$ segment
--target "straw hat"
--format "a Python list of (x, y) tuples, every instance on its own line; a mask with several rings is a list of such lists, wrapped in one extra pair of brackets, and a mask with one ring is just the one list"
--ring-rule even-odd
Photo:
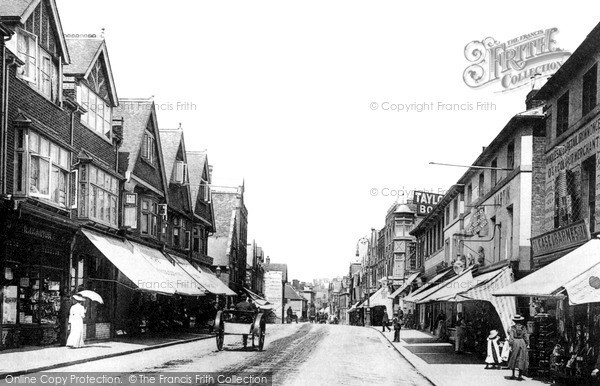
[(73, 298), (74, 300), (82, 302), (85, 301), (85, 298), (79, 295), (75, 294), (74, 296), (73, 294)]
[(525, 320), (525, 318), (519, 314), (518, 314), (514, 316), (512, 320), (515, 322), (520, 322)]
[(498, 331), (496, 330), (491, 330), (490, 332), (490, 336), (489, 334), (488, 339), (493, 339), (498, 336)]

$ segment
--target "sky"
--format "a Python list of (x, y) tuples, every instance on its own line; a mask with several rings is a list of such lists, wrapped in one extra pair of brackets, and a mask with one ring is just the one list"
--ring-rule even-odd
[[(443, 192), (460, 178), (466, 169), (432, 165), (428, 163), (471, 164), (514, 114), (524, 111), (529, 85), (505, 92), (498, 83), (474, 90), (465, 84), (462, 74), (471, 63), (464, 57), (467, 43), (492, 37), (501, 43), (535, 31), (557, 28), (554, 45), (572, 53), (599, 21), (598, 4), (576, 1), (521, 2), (441, 1), (415, 2), (389, 1), (250, 1), (56, 0), (65, 34), (104, 34), (119, 97), (155, 98), (160, 128), (183, 127), (187, 150), (207, 150), (215, 186), (234, 186), (245, 182), (249, 241), (256, 240), (273, 262), (288, 264), (289, 278), (307, 280), (345, 276), (355, 256), (358, 240), (384, 225), (386, 211), (395, 203), (411, 198), (414, 190)], [(416, 107), (434, 106), (419, 112)]]

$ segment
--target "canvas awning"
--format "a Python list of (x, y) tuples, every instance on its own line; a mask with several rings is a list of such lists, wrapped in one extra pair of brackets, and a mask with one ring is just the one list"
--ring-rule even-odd
[(358, 307), (361, 302), (359, 302), (361, 301), (357, 302), (346, 312), (354, 312)]
[(421, 297), (419, 295), (443, 281), (443, 278), (448, 275), (451, 269), (447, 269), (433, 277), (432, 279), (424, 284), (419, 288), (411, 293), (407, 296), (403, 298), (403, 302), (409, 302), (416, 303), (416, 299)]
[(212, 294), (219, 295), (233, 296), (237, 294), (228, 287), (208, 270), (197, 269), (188, 261), (180, 257), (170, 254), (170, 257), (189, 275), (204, 289)]
[(453, 300), (458, 301), (489, 301), (494, 307), (499, 316), (507, 335), (512, 323), (512, 319), (516, 313), (516, 298), (511, 296), (501, 297), (492, 296), (492, 292), (510, 285), (514, 280), (512, 269), (507, 266), (500, 269), (485, 273), (474, 278), (475, 285), (470, 289), (457, 295)]
[(267, 310), (273, 309), (276, 307), (265, 299), (261, 297), (257, 294), (245, 287), (244, 288), (244, 289), (247, 293), (257, 305), (260, 309)]
[(377, 290), (373, 295), (371, 295), (369, 299), (361, 304), (358, 308), (364, 308), (368, 307), (371, 308), (381, 306), (385, 306), (389, 317), (392, 318), (393, 308), (393, 300), (387, 297), (389, 293), (387, 286), (383, 286)]
[(160, 286), (167, 286), (175, 289), (175, 293), (192, 296), (205, 296), (205, 290), (198, 284), (196, 280), (184, 271), (177, 263), (169, 261), (165, 255), (160, 251), (132, 241), (134, 255), (140, 256), (147, 260), (154, 268), (162, 274), (166, 281), (157, 281), (153, 284)]
[(430, 288), (429, 290), (425, 291), (421, 294), (417, 295), (416, 303), (423, 303), (435, 301), (444, 301), (455, 296), (457, 293), (462, 292), (471, 288), (473, 284), (472, 269), (467, 269), (467, 270), (441, 283)]
[(393, 299), (397, 297), (399, 295), (407, 288), (411, 285), (414, 280), (418, 277), (420, 273), (414, 273), (407, 278), (402, 286), (401, 286), (388, 297), (392, 299)]
[(82, 229), (82, 232), (99, 251), (109, 260), (138, 288), (142, 290), (171, 295), (176, 293), (176, 288), (166, 285), (156, 285), (156, 283), (168, 283), (168, 279), (143, 257), (134, 253), (134, 246), (131, 242), (103, 235), (87, 229)]
[[(493, 293), (494, 296), (517, 296), (540, 297), (562, 297), (562, 293), (566, 288), (569, 298), (570, 304), (581, 304), (599, 297), (594, 293), (599, 291), (592, 286), (594, 273), (600, 271), (600, 239), (595, 238), (562, 257), (519, 280)], [(586, 277), (588, 283), (586, 287)], [(573, 296), (571, 301), (571, 291)]]

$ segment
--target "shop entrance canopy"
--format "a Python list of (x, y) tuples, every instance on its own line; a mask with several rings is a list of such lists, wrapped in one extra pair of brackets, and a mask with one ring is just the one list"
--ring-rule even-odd
[(184, 259), (174, 255), (170, 254), (171, 258), (175, 260), (177, 264), (201, 286), (207, 291), (213, 294), (218, 295), (234, 296), (237, 294), (210, 272), (196, 269), (191, 263)]
[(103, 235), (83, 228), (82, 232), (103, 255), (109, 260), (137, 287), (142, 290), (170, 295), (178, 293), (197, 296), (204, 295), (204, 291), (196, 285), (192, 284), (193, 279), (183, 271), (168, 261), (161, 252), (135, 243)]
[(571, 304), (579, 304), (600, 301), (600, 296), (598, 288), (600, 288), (599, 277), (596, 273), (600, 273), (600, 239), (595, 238), (564, 256), (521, 279), (493, 293), (494, 296), (517, 296), (540, 297), (563, 297), (562, 292), (566, 289)]
[(466, 271), (445, 281), (433, 287), (419, 295), (416, 303), (424, 303), (434, 301), (445, 301), (457, 295), (457, 293), (462, 292), (471, 288), (473, 284), (473, 278), (471, 269), (467, 269)]

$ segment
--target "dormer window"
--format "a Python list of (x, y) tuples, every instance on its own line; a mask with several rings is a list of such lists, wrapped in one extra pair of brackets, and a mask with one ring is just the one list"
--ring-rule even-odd
[(187, 165), (185, 162), (181, 161), (176, 161), (174, 167), (175, 168), (173, 176), (173, 182), (177, 184), (184, 184), (188, 182), (188, 170)]
[(59, 69), (57, 60), (49, 53), (44, 49), (38, 45), (38, 40), (37, 36), (22, 29), (17, 29), (17, 52), (19, 57), (25, 64), (18, 69), (18, 76), (36, 89), (47, 98), (54, 102), (58, 102), (59, 78)]
[(144, 135), (142, 146), (141, 158), (152, 164), (153, 164), (156, 157), (155, 152), (155, 138), (151, 133), (147, 132)]
[(110, 140), (112, 137), (112, 107), (107, 103), (95, 92), (84, 84), (79, 84), (77, 94), (78, 102), (88, 111), (81, 115), (81, 122), (86, 126), (106, 139)]

